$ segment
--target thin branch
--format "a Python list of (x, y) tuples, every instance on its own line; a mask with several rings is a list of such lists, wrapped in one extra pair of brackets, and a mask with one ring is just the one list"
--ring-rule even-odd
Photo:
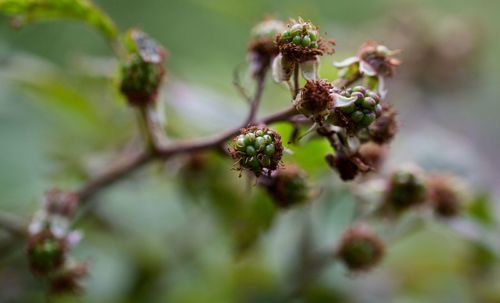
[(258, 75), (256, 79), (256, 89), (254, 97), (250, 105), (250, 110), (247, 118), (244, 124), (244, 126), (245, 126), (251, 123), (255, 120), (257, 113), (262, 97), (265, 85), (266, 75), (267, 75), (267, 71), (266, 69), (263, 73), (259, 74)]
[(0, 228), (1, 228), (11, 234), (17, 236), (21, 237), (25, 237), (27, 233), (27, 228), (26, 224), (24, 224), (25, 221), (12, 214), (3, 212), (0, 212)]
[(238, 66), (234, 69), (233, 74), (233, 82), (232, 82), (236, 89), (247, 103), (251, 104), (252, 102), (252, 98), (251, 98), (246, 90), (241, 83), (239, 75), (239, 70), (240, 66)]
[(295, 99), (299, 92), (300, 87), (299, 80), (299, 66), (300, 65), (296, 64), (295, 65), (293, 76), (293, 82), (294, 88), (293, 95), (293, 99)]
[[(82, 202), (90, 199), (101, 189), (113, 184), (119, 180), (132, 173), (153, 160), (160, 159), (164, 160), (179, 154), (191, 153), (206, 149), (216, 149), (232, 137), (238, 134), (240, 129), (238, 127), (206, 138), (183, 140), (172, 143), (170, 145), (151, 151), (143, 151), (132, 156), (127, 156), (118, 163), (113, 166), (107, 171), (91, 180), (76, 192), (79, 199)], [(270, 124), (281, 121), (285, 121), (297, 114), (296, 109), (292, 107), (283, 111), (272, 114), (261, 120), (260, 123), (265, 124)]]
[(132, 173), (149, 162), (154, 159), (155, 153), (143, 151), (132, 156), (128, 156), (121, 160), (119, 162), (112, 166), (105, 172), (92, 179), (87, 183), (75, 192), (81, 204), (90, 199), (101, 189), (113, 184), (122, 178)]
[(362, 74), (360, 72), (356, 72), (355, 74), (348, 78), (340, 78), (336, 80), (334, 84), (336, 87), (343, 88), (347, 87), (351, 85), (355, 82), (362, 78)]

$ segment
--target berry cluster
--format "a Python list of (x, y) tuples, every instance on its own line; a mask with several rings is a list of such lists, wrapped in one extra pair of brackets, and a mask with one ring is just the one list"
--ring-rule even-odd
[(143, 106), (151, 103), (156, 100), (158, 90), (164, 77), (165, 71), (163, 67), (163, 62), (166, 52), (144, 33), (136, 30), (131, 30), (125, 38), (125, 43), (129, 52), (127, 58), (122, 61), (121, 72), (120, 90), (127, 98), (130, 105), (139, 106)]
[(274, 131), (265, 127), (261, 128), (253, 126), (241, 130), (241, 134), (234, 139), (232, 149), (230, 150), (232, 157), (238, 161), (241, 169), (245, 168), (250, 170), (258, 176), (265, 172), (269, 173), (274, 170), (276, 170), (281, 159), (283, 149), (280, 135)]
[(340, 96), (350, 100), (350, 102), (343, 106), (337, 106), (334, 113), (335, 124), (350, 129), (357, 129), (370, 126), (382, 113), (382, 107), (380, 103), (380, 96), (376, 93), (367, 89), (362, 86), (356, 86), (356, 87), (336, 92), (337, 96)]
[(347, 268), (352, 271), (367, 271), (380, 262), (384, 254), (384, 244), (380, 238), (370, 229), (364, 225), (358, 225), (352, 227), (344, 232), (340, 241), (336, 254), (337, 258), (344, 263)]
[(45, 230), (30, 238), (28, 245), (28, 258), (32, 272), (39, 275), (44, 275), (61, 267), (64, 261), (66, 247), (65, 240), (56, 238), (49, 230)]
[(403, 167), (392, 173), (389, 182), (385, 196), (385, 205), (382, 206), (386, 209), (398, 212), (403, 211), (411, 207), (425, 203), (426, 197), (426, 188), (425, 179), (422, 172), (417, 167), (409, 166), (407, 167)]
[(300, 19), (299, 22), (289, 25), (289, 29), (281, 33), (280, 38), (280, 42), (285, 43), (293, 43), (294, 45), (301, 46), (307, 48), (318, 48), (318, 30), (314, 25), (309, 22), (300, 22)]
[(308, 183), (306, 173), (296, 166), (290, 165), (278, 169), (269, 176), (263, 176), (259, 181), (261, 185), (265, 187), (277, 206), (283, 208), (287, 208), (307, 202), (311, 197), (311, 189)]

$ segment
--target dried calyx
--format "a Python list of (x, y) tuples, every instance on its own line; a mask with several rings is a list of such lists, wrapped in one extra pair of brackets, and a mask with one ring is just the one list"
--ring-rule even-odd
[(310, 117), (315, 121), (319, 122), (325, 120), (333, 109), (335, 102), (333, 94), (333, 88), (332, 84), (325, 80), (313, 80), (307, 82), (294, 100), (294, 104), (297, 110), (298, 111), (308, 117)]
[(238, 169), (242, 170), (246, 169), (251, 171), (257, 176), (264, 174), (268, 174), (277, 169), (280, 162), (283, 151), (280, 134), (266, 127), (251, 126), (241, 130), (241, 134), (233, 139), (230, 150), (232, 157), (237, 161)]

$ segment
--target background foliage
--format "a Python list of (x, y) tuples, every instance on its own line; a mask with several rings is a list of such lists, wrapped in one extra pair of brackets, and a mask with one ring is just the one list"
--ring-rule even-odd
[[(123, 29), (138, 25), (168, 48), (169, 79), (162, 94), (170, 136), (195, 137), (239, 124), (247, 110), (231, 84), (234, 67), (245, 62), (245, 45), (252, 25), (268, 14), (282, 18), (299, 15), (312, 20), (338, 42), (336, 61), (352, 55), (363, 40), (376, 39), (391, 47), (404, 49), (397, 80), (391, 81), (389, 99), (399, 111), (403, 125), (392, 147), (388, 169), (406, 161), (415, 161), (427, 169), (449, 169), (469, 179), (478, 194), (465, 219), (441, 223), (410, 215), (394, 227), (380, 226), (379, 230), (391, 243), (385, 262), (372, 273), (352, 277), (339, 265), (329, 266), (307, 290), (302, 302), (499, 302), (498, 227), (498, 208), (493, 202), (497, 196), (500, 164), (497, 158), (499, 124), (497, 120), (500, 40), (495, 39), (500, 4), (495, 1), (386, 1), (233, 1), (223, 0), (153, 1), (120, 1), (95, 1)], [(301, 278), (296, 268), (311, 245), (317, 248), (333, 247), (341, 231), (351, 224), (354, 198), (324, 162), (322, 150), (329, 148), (321, 141), (311, 141), (284, 160), (296, 162), (306, 169), (321, 191), (320, 197), (309, 206), (278, 213), (262, 190), (249, 188), (245, 178), (237, 179), (229, 161), (211, 153), (203, 155), (202, 169), (186, 169), (187, 159), (155, 165), (106, 191), (96, 199), (89, 215), (76, 223), (85, 233), (85, 239), (75, 252), (80, 258), (89, 261), (91, 269), (83, 299), (59, 298), (61, 302), (281, 302), (283, 294)], [(39, 23), (14, 30), (8, 26), (8, 18), (2, 17), (0, 31), (0, 208), (26, 217), (38, 208), (40, 195), (51, 186), (68, 187), (78, 185), (91, 172), (116, 156), (114, 152), (135, 134), (134, 118), (112, 84), (116, 67), (106, 41), (94, 30), (78, 22)], [(27, 270), (22, 249), (6, 248), (0, 249), (0, 302), (43, 302), (43, 287)], [(287, 91), (272, 84), (266, 92), (263, 107), (265, 112), (290, 105)], [(326, 57), (321, 70), (324, 77), (336, 73)], [(286, 134), (287, 125), (277, 127)]]

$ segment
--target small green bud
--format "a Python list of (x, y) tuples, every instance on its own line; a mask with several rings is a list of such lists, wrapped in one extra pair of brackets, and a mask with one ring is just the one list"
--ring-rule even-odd
[(362, 104), (361, 104), (363, 108), (368, 109), (374, 109), (377, 104), (376, 100), (371, 97), (365, 97), (363, 100)]
[(316, 41), (318, 37), (317, 32), (315, 31), (308, 31), (308, 35), (310, 36), (311, 41)]

